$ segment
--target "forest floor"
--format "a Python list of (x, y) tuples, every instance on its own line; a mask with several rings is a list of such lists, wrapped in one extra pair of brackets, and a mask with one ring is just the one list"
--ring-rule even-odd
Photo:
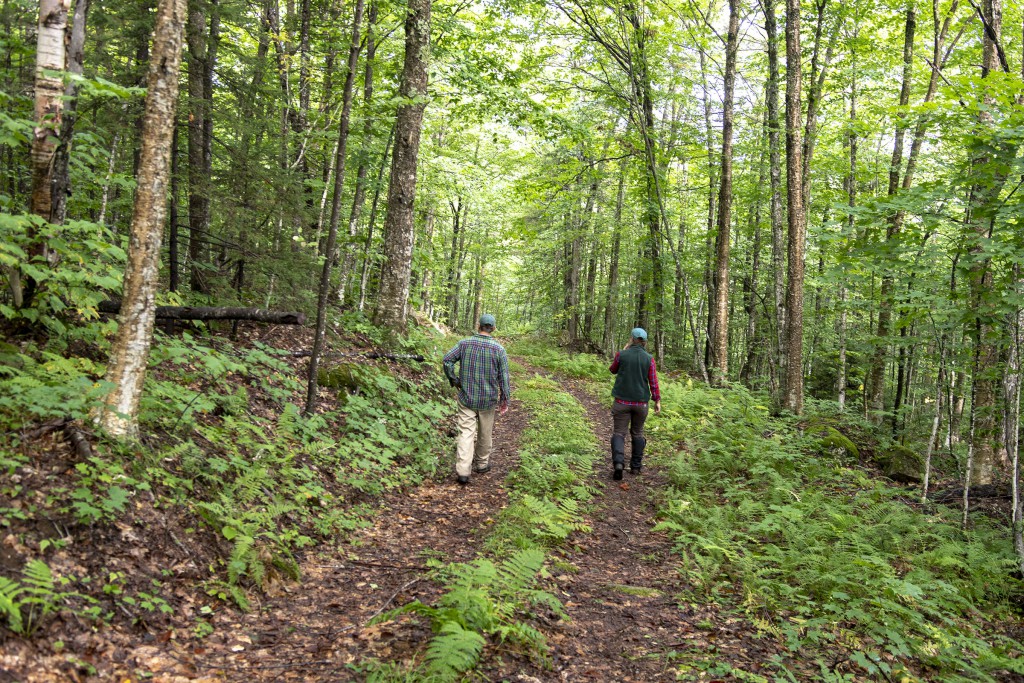
[[(415, 600), (433, 604), (445, 588), (430, 579), (429, 557), (449, 562), (468, 562), (481, 553), (481, 543), (508, 499), (502, 481), (519, 463), (518, 441), (530, 418), (521, 404), (513, 400), (510, 411), (496, 421), (492, 470), (461, 487), (449, 471), (413, 490), (388, 498), (372, 527), (359, 531), (340, 553), (318, 553), (304, 559), (302, 583), (286, 588), (248, 615), (222, 611), (210, 622), (215, 631), (199, 644), (169, 640), (136, 648), (129, 658), (139, 668), (156, 673), (156, 680), (301, 681), (359, 680), (363, 676), (346, 668), (371, 658), (389, 661), (410, 661), (431, 636), (429, 628), (413, 620), (371, 625), (371, 620), (385, 610)], [(743, 621), (720, 613), (713, 605), (679, 605), (678, 596), (686, 589), (678, 569), (679, 558), (666, 534), (653, 532), (656, 492), (668, 482), (656, 465), (647, 465), (640, 476), (627, 475), (622, 482), (611, 481), (608, 458), (601, 457), (593, 472), (594, 481), (604, 483), (584, 520), (593, 531), (575, 536), (572, 545), (561, 552), (562, 566), (571, 565), (576, 572), (553, 572), (546, 587), (562, 601), (569, 619), (540, 615), (532, 624), (546, 636), (550, 647), (551, 667), (541, 666), (520, 652), (500, 647), (488, 648), (475, 673), (489, 681), (675, 681), (681, 665), (717, 662), (755, 673), (773, 650), (768, 642), (756, 640)], [(578, 381), (559, 378), (566, 390), (584, 405), (599, 444), (608, 444), (611, 433), (608, 409)]]
[[(491, 472), (474, 476), (468, 486), (457, 485), (447, 463), (437, 476), (412, 489), (388, 494), (371, 524), (328, 550), (322, 546), (300, 558), (301, 583), (279, 582), (246, 613), (230, 608), (206, 614), (207, 632), (197, 639), (187, 609), (164, 622), (128, 628), (96, 629), (79, 620), (53, 625), (59, 639), (7, 640), (0, 649), (0, 682), (88, 680), (97, 675), (104, 680), (209, 681), (332, 681), (364, 679), (366, 660), (410, 662), (431, 636), (430, 627), (412, 619), (370, 625), (376, 615), (414, 600), (432, 605), (446, 587), (436, 582), (429, 561), (468, 562), (483, 554), (482, 543), (508, 500), (503, 480), (519, 463), (519, 439), (530, 420), (530, 412), (514, 399), (510, 411), (496, 422)], [(655, 463), (646, 465), (643, 474), (612, 482), (606, 452), (601, 453), (591, 474), (597, 495), (586, 510), (590, 533), (576, 533), (556, 553), (560, 562), (540, 585), (563, 602), (567, 620), (552, 613), (535, 614), (530, 623), (546, 637), (551, 659), (544, 665), (518, 649), (498, 644), (489, 645), (474, 671), (487, 681), (670, 681), (693, 663), (727, 661), (744, 670), (757, 672), (769, 646), (712, 605), (679, 604), (685, 587), (668, 536), (654, 532), (656, 493), (667, 481)], [(597, 443), (605, 449), (611, 435), (607, 407), (576, 380), (555, 378), (586, 410)], [(187, 562), (171, 533), (153, 545), (150, 557), (159, 563)], [(143, 541), (131, 525), (121, 525), (120, 538), (93, 538), (98, 547), (137, 546)], [(39, 472), (61, 467), (61, 439), (55, 435), (50, 461), (37, 463)], [(83, 657), (70, 667), (61, 637)], [(549, 373), (526, 366), (528, 375)], [(191, 557), (200, 567), (208, 558)], [(122, 549), (139, 556), (139, 548)]]

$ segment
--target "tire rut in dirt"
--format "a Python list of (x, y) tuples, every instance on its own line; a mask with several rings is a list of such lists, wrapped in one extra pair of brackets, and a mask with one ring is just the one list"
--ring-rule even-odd
[(565, 558), (579, 569), (578, 573), (556, 576), (571, 622), (564, 627), (564, 632), (554, 637), (553, 660), (558, 680), (675, 681), (670, 662), (662, 656), (694, 630), (684, 619), (674, 597), (685, 587), (667, 535), (653, 532), (656, 511), (650, 492), (667, 485), (665, 475), (646, 461), (641, 475), (626, 474), (622, 481), (612, 481), (610, 450), (611, 426), (610, 409), (577, 382), (564, 378), (559, 381), (585, 407), (602, 452), (592, 476), (605, 487), (588, 519), (593, 532), (578, 537), (575, 551)]

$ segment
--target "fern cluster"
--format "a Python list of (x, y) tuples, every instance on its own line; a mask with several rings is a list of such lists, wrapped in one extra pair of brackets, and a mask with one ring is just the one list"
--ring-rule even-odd
[(545, 554), (537, 549), (520, 550), (499, 563), (482, 558), (470, 563), (450, 565), (444, 573), (448, 590), (434, 606), (415, 601), (381, 615), (374, 622), (390, 621), (404, 614), (416, 614), (429, 620), (435, 635), (427, 645), (422, 662), (413, 677), (439, 681), (455, 681), (477, 663), (486, 643), (485, 636), (517, 645), (539, 656), (545, 653), (545, 639), (537, 629), (518, 620), (518, 613), (541, 605), (562, 615), (561, 603), (552, 595), (536, 588), (537, 577), (544, 565)]
[(0, 576), (0, 616), (10, 630), (20, 635), (30, 635), (45, 617), (58, 610), (65, 601), (76, 594), (61, 590), (48, 565), (40, 560), (31, 560), (25, 566), (22, 572), (22, 580), (13, 580)]
[(971, 533), (963, 534), (952, 511), (921, 512), (906, 505), (898, 491), (829, 460), (807, 455), (817, 451), (816, 436), (803, 436), (785, 421), (769, 419), (765, 407), (743, 390), (721, 391), (667, 382), (663, 389), (664, 417), (651, 425), (656, 444), (684, 441), (688, 447), (668, 458), (674, 488), (667, 494), (660, 528), (670, 532), (684, 558), (691, 581), (709, 596), (727, 597), (739, 589), (744, 609), (763, 629), (781, 638), (790, 649), (851, 648), (850, 659), (872, 676), (889, 676), (912, 665), (931, 667), (947, 679), (996, 680), (999, 671), (1024, 669), (1016, 658), (1021, 646), (988, 632), (978, 620), (979, 608), (998, 614), (1020, 595), (1021, 583), (1013, 576), (1014, 560), (1008, 536), (979, 517)]

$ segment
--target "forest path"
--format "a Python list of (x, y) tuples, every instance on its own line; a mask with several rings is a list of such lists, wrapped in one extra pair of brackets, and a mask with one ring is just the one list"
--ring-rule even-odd
[[(440, 480), (428, 480), (418, 487), (389, 498), (371, 526), (358, 531), (339, 549), (321, 551), (302, 559), (303, 582), (283, 586), (248, 615), (225, 609), (209, 618), (214, 631), (198, 644), (176, 641), (143, 645), (132, 653), (139, 667), (155, 672), (159, 681), (352, 681), (366, 676), (346, 666), (374, 658), (384, 661), (408, 661), (432, 635), (428, 626), (412, 619), (367, 626), (377, 614), (412, 600), (434, 605), (445, 588), (429, 580), (428, 557), (448, 562), (470, 562), (480, 554), (482, 543), (508, 498), (503, 481), (519, 464), (519, 439), (531, 420), (529, 412), (515, 399), (508, 414), (496, 421), (491, 473), (475, 475), (468, 486), (458, 486), (447, 459)], [(647, 682), (680, 680), (678, 674), (729, 674), (730, 664), (755, 672), (771, 653), (768, 643), (750, 638), (749, 626), (699, 599), (689, 598), (679, 557), (667, 535), (655, 531), (657, 492), (669, 485), (665, 472), (648, 458), (642, 474), (612, 481), (608, 449), (611, 433), (610, 408), (581, 382), (555, 375), (516, 359), (529, 373), (550, 377), (584, 406), (601, 453), (591, 473), (598, 492), (585, 518), (592, 531), (574, 534), (564, 546), (554, 550), (547, 589), (562, 601), (569, 620), (534, 624), (547, 636), (551, 666), (544, 669), (515, 650), (488, 647), (475, 673), (481, 680), (523, 683), (583, 681)]]
[(436, 558), (446, 562), (466, 562), (475, 558), (497, 512), (508, 503), (503, 479), (518, 463), (519, 439), (528, 419), (528, 412), (514, 399), (507, 414), (496, 420), (491, 472), (473, 475), (469, 486), (457, 485), (449, 457), (443, 463), (437, 477), (403, 493), (390, 496), (369, 527), (356, 531), (339, 549), (325, 549), (301, 559), (302, 582), (280, 586), (273, 597), (253, 604), (253, 612), (241, 615), (235, 610), (222, 610), (209, 619), (214, 631), (197, 645), (174, 641), (137, 648), (132, 654), (140, 667), (155, 672), (159, 681), (349, 681), (363, 678), (345, 665), (372, 658), (394, 661), (411, 657), (413, 650), (432, 636), (428, 627), (406, 623), (368, 626), (368, 622), (379, 613), (416, 599), (428, 604), (435, 602), (443, 590), (428, 579), (427, 559)]
[[(766, 641), (753, 639), (743, 621), (721, 613), (715, 604), (686, 597), (688, 586), (680, 569), (682, 560), (666, 533), (652, 531), (656, 522), (658, 493), (669, 485), (665, 471), (648, 455), (642, 473), (634, 476), (627, 470), (621, 482), (611, 479), (610, 441), (612, 430), (609, 401), (598, 399), (584, 382), (559, 376), (555, 379), (584, 406), (602, 452), (594, 467), (593, 478), (605, 486), (586, 518), (593, 531), (573, 536), (574, 547), (562, 557), (579, 571), (556, 575), (561, 599), (571, 620), (548, 637), (552, 647), (553, 671), (534, 678), (555, 681), (592, 681), (643, 682), (687, 680), (712, 673), (711, 679), (727, 678), (733, 666), (756, 672), (773, 651)], [(652, 409), (647, 425), (659, 419)]]

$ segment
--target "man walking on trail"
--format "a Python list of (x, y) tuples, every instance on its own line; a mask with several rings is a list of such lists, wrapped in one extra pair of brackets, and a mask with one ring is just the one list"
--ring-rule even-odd
[(630, 470), (632, 474), (640, 474), (646, 441), (643, 430), (648, 413), (648, 404), (653, 398), (656, 412), (661, 412), (660, 394), (654, 358), (646, 351), (647, 332), (639, 327), (632, 330), (630, 343), (621, 351), (617, 353), (609, 369), (616, 377), (612, 392), (614, 399), (612, 410), (613, 430), (611, 445), (614, 480), (622, 480), (625, 457), (625, 440), (628, 427), (631, 438), (631, 451)]
[[(471, 471), (482, 474), (491, 470), (492, 434), (496, 410), (502, 414), (507, 412), (511, 392), (508, 371), (508, 361), (506, 351), (492, 336), (495, 329), (494, 315), (485, 314), (480, 317), (477, 335), (460, 341), (443, 357), (444, 372), (453, 386), (458, 388), (458, 409), (457, 420), (460, 432), (457, 443), (456, 475), (459, 484), (468, 484)], [(460, 367), (457, 375), (455, 369), (456, 362)]]

